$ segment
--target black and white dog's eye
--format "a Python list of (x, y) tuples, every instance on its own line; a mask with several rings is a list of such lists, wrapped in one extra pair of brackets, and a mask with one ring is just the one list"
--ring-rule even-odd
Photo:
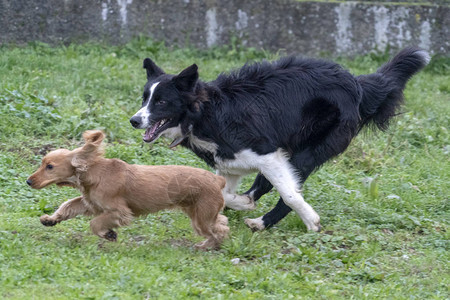
[(162, 105), (167, 103), (166, 102), (165, 100), (160, 100), (159, 101), (158, 100), (156, 104), (158, 105)]

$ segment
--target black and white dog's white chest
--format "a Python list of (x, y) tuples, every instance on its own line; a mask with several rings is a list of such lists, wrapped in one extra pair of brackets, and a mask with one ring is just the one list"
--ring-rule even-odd
[(221, 174), (238, 175), (240, 176), (249, 174), (253, 172), (258, 172), (271, 164), (277, 163), (274, 161), (281, 159), (286, 160), (286, 156), (283, 150), (280, 149), (275, 152), (263, 155), (258, 154), (251, 149), (243, 149), (232, 154), (232, 157), (228, 152), (225, 156), (219, 147), (216, 143), (203, 140), (191, 134), (187, 142), (187, 146), (195, 152), (198, 156), (206, 161), (209, 165), (217, 170)]

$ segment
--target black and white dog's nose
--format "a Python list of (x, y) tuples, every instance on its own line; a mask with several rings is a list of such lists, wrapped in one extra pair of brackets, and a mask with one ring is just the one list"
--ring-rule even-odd
[(131, 125), (135, 128), (138, 128), (141, 124), (141, 118), (139, 117), (133, 116), (130, 120)]

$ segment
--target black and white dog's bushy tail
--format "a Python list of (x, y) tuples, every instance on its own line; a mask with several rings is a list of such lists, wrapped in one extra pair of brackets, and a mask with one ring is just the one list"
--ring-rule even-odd
[(391, 118), (396, 115), (398, 109), (403, 101), (403, 90), (408, 80), (416, 73), (428, 64), (430, 57), (427, 52), (419, 48), (411, 47), (404, 49), (400, 52), (391, 60), (379, 68), (376, 73), (358, 76), (357, 80), (361, 86), (362, 90), (362, 101), (359, 109), (361, 118), (360, 129), (367, 125), (374, 125), (382, 130), (387, 129)]

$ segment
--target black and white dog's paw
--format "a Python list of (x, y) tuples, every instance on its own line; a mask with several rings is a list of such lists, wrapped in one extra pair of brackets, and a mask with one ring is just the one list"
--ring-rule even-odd
[(265, 230), (265, 226), (263, 221), (262, 218), (264, 217), (261, 217), (253, 219), (248, 218), (244, 220), (244, 223), (253, 231), (260, 231)]
[(249, 196), (247, 195), (229, 194), (225, 195), (225, 203), (226, 207), (230, 208), (235, 210), (244, 211), (254, 210), (256, 207), (255, 201)]

